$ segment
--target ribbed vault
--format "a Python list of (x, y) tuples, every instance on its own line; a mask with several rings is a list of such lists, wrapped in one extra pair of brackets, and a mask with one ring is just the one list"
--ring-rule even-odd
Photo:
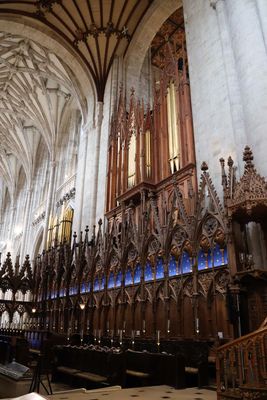
[(2, 0), (0, 6), (0, 14), (18, 14), (37, 20), (51, 28), (69, 43), (82, 58), (87, 65), (90, 71), (96, 86), (99, 100), (103, 100), (105, 86), (109, 72), (111, 66), (115, 55), (124, 55), (139, 23), (154, 0), (100, 0), (96, 1), (88, 0), (28, 0), (24, 1), (10, 0), (6, 1)]
[(31, 40), (10, 33), (0, 32), (0, 168), (3, 179), (12, 193), (16, 183), (17, 169), (23, 166), (28, 183), (30, 183), (34, 169), (36, 150), (42, 137), (53, 160), (54, 156), (60, 130), (60, 126), (66, 112), (68, 105), (76, 95), (72, 82), (67, 69), (54, 53)]

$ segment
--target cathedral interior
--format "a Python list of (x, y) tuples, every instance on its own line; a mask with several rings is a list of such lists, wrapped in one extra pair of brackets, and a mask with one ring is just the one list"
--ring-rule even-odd
[[(19, 386), (21, 375), (29, 386), (10, 396), (39, 390), (41, 383), (48, 395), (53, 393), (50, 382), (66, 382), (73, 388), (105, 388), (107, 399), (115, 384), (123, 388), (168, 385), (177, 391), (191, 386), (215, 388), (218, 400), (251, 399), (267, 399), (267, 137), (267, 1), (261, 0), (0, 0), (0, 394), (0, 399), (9, 395), (3, 388)], [(27, 366), (27, 373), (11, 369), (11, 362)], [(48, 381), (44, 386), (42, 377), (45, 373)]]

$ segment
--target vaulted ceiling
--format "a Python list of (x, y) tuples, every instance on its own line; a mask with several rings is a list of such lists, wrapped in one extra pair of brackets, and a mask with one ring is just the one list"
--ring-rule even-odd
[[(22, 164), (28, 181), (30, 181), (34, 167), (36, 151), (40, 138), (44, 140), (51, 157), (53, 157), (60, 125), (67, 105), (75, 91), (72, 81), (64, 65), (52, 52), (31, 40), (26, 39), (21, 36), (0, 32), (0, 164), (1, 174), (9, 187), (15, 187), (14, 177), (17, 175), (16, 170)], [(20, 164), (14, 165), (18, 159)]]
[(148, 9), (154, 0), (37, 0), (1, 0), (0, 5), (0, 13), (23, 15), (39, 21), (51, 28), (55, 31), (71, 45), (84, 61), (88, 67), (95, 82), (99, 100), (103, 100), (105, 86), (109, 72), (111, 66), (115, 55), (124, 55), (133, 36), (140, 22)]
[[(31, 39), (27, 39), (21, 36), (0, 31), (0, 167), (1, 175), (9, 187), (15, 186), (14, 176), (18, 176), (17, 170), (22, 166), (29, 183), (33, 174), (37, 147), (42, 138), (51, 156), (54, 157), (59, 127), (68, 106), (77, 95), (74, 76), (67, 65), (52, 51)], [(77, 54), (77, 59), (81, 59), (89, 71), (96, 88), (98, 100), (103, 100), (104, 92), (110, 69), (115, 56), (124, 56), (139, 24), (155, 0), (0, 0), (0, 18), (12, 22), (12, 18), (32, 27), (50, 33), (54, 40), (60, 39), (72, 53)], [(152, 43), (153, 60), (160, 65), (161, 51), (167, 35), (175, 39), (183, 30), (183, 20), (182, 13), (180, 10), (167, 21)]]

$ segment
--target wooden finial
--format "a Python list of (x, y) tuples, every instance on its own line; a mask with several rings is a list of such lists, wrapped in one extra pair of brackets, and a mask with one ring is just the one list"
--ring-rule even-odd
[(208, 164), (204, 161), (203, 161), (201, 166), (201, 170), (204, 172), (206, 172), (208, 169)]

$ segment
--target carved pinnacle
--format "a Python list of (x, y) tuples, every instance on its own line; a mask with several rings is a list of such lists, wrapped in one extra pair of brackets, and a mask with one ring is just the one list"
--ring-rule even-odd
[(227, 162), (228, 167), (232, 168), (230, 167), (232, 167), (234, 163), (232, 158), (231, 157), (230, 155), (228, 158), (228, 164)]
[(248, 169), (253, 168), (254, 166), (253, 161), (252, 163), (254, 156), (253, 158), (253, 154), (249, 146), (246, 146), (244, 150), (243, 157), (243, 161), (245, 161), (245, 168)]
[(204, 172), (206, 172), (208, 169), (208, 164), (204, 161), (203, 161), (201, 166), (201, 170)]

